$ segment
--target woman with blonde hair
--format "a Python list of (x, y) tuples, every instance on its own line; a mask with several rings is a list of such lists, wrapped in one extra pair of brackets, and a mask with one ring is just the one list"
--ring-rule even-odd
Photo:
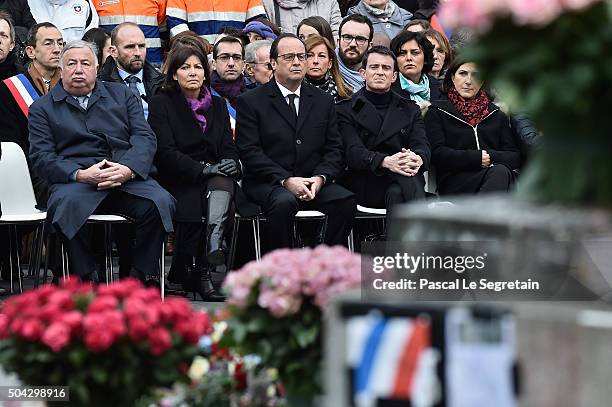
[(305, 42), (307, 57), (307, 66), (306, 81), (310, 84), (333, 96), (335, 102), (349, 98), (352, 94), (352, 90), (343, 80), (340, 72), (336, 54), (334, 48), (327, 38), (317, 35), (309, 37)]

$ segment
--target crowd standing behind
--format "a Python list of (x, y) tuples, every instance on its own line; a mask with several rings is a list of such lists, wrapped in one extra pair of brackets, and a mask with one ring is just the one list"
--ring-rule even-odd
[[(495, 103), (494, 94), (479, 77), (477, 65), (461, 58), (460, 49), (452, 49), (445, 34), (432, 29), (428, 21), (434, 13), (437, 1), (231, 0), (221, 2), (173, 0), (123, 0), (108, 2), (29, 0), (0, 0), (0, 140), (17, 142), (27, 156), (38, 205), (48, 210), (50, 224), (68, 248), (72, 272), (87, 280), (97, 281), (97, 269), (87, 216), (104, 210), (124, 214), (134, 221), (115, 236), (123, 275), (133, 275), (151, 284), (159, 284), (155, 271), (163, 235), (176, 229), (171, 279), (206, 300), (222, 300), (211, 279), (211, 271), (228, 263), (230, 233), (239, 195), (260, 207), (268, 225), (268, 250), (294, 244), (293, 218), (299, 210), (314, 209), (328, 215), (320, 242), (343, 245), (352, 229), (357, 204), (391, 210), (398, 204), (426, 198), (425, 171), (437, 173), (437, 193), (445, 196), (510, 190), (527, 156), (525, 146), (535, 144), (539, 134), (523, 115), (505, 114)], [(6, 277), (7, 254), (0, 251), (0, 268)]]

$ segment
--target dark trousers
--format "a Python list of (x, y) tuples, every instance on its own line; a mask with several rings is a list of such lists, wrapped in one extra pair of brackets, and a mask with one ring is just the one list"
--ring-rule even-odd
[[(202, 252), (206, 249), (204, 232), (206, 229), (206, 224), (201, 222), (178, 222), (176, 230), (175, 252), (182, 256), (188, 256), (195, 257), (205, 254)], [(231, 178), (223, 176), (214, 176), (207, 179), (205, 184), (202, 185), (200, 197), (200, 202), (192, 202), (193, 205), (201, 205), (202, 213), (206, 217), (208, 202), (208, 193), (211, 191), (225, 191), (229, 193), (233, 199), (235, 188), (235, 182)], [(228, 223), (225, 230), (231, 230), (231, 223), (233, 222), (235, 209), (232, 204), (228, 217)]]
[[(138, 276), (142, 277), (146, 275), (157, 275), (159, 271), (158, 263), (161, 255), (161, 248), (165, 235), (165, 231), (158, 211), (153, 201), (118, 190), (114, 190), (106, 197), (98, 207), (95, 213), (121, 215), (133, 221), (134, 230), (133, 261), (132, 266)], [(69, 240), (64, 237), (65, 244), (67, 245), (71, 272), (87, 280), (96, 278), (92, 276), (96, 273), (95, 259), (91, 245), (92, 239), (91, 225), (85, 224), (78, 232), (73, 239)]]
[(462, 172), (448, 176), (442, 185), (439, 185), (439, 191), (441, 195), (486, 193), (495, 192), (506, 192), (510, 190), (515, 178), (514, 174), (509, 168), (502, 164), (497, 164), (477, 171), (471, 172)]
[(327, 215), (327, 220), (324, 243), (331, 245), (346, 245), (348, 236), (351, 230), (356, 212), (356, 199), (353, 195), (345, 198), (337, 198), (345, 196), (344, 188), (336, 184), (324, 185), (313, 201), (301, 201), (285, 188), (279, 185), (270, 194), (267, 203), (264, 208), (264, 212), (268, 221), (267, 228), (270, 237), (268, 246), (270, 250), (281, 248), (292, 247), (292, 227), (296, 213), (300, 210), (317, 210)]

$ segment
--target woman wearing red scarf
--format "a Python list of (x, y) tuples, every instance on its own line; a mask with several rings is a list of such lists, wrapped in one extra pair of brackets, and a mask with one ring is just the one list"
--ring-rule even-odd
[[(175, 252), (173, 263), (185, 266), (189, 272), (187, 276), (169, 276), (170, 282), (183, 282), (184, 289), (198, 294), (206, 301), (222, 301), (223, 297), (218, 294), (212, 284), (210, 270), (225, 262), (227, 251), (226, 236), (234, 217), (233, 200), (236, 184), (241, 176), (237, 150), (233, 142), (228, 111), (224, 99), (210, 94), (210, 74), (207, 57), (199, 47), (179, 46), (170, 53), (167, 63), (167, 74), (163, 92), (150, 99), (148, 121), (157, 136), (158, 146), (155, 162), (159, 170), (158, 175), (159, 182), (177, 199), (177, 209), (174, 219), (177, 225)], [(180, 266), (174, 270), (182, 270)]]
[(514, 170), (520, 167), (520, 154), (511, 130), (508, 117), (491, 101), (479, 77), (476, 65), (459, 59), (450, 66), (442, 86), (443, 98), (433, 102), (425, 116), (426, 131), (431, 145), (432, 163), (436, 170), (438, 191), (441, 195), (482, 193), (509, 190), (514, 180)]

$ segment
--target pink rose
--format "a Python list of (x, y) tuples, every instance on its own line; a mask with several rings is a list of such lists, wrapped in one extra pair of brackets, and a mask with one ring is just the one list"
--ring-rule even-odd
[(508, 0), (515, 22), (520, 25), (533, 25), (542, 26), (546, 25), (558, 17), (563, 12), (563, 8), (559, 0)]
[(135, 317), (128, 320), (128, 333), (133, 342), (137, 343), (143, 340), (147, 337), (149, 330), (149, 324), (141, 317)]
[(58, 352), (62, 349), (69, 343), (70, 339), (70, 332), (71, 330), (69, 326), (63, 323), (55, 322), (50, 325), (44, 332), (42, 338), (42, 342), (45, 344), (55, 352)]

